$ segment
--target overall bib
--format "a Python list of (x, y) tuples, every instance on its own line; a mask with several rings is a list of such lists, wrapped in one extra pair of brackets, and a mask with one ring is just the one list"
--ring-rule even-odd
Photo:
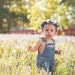
[[(55, 56), (55, 43), (53, 39), (52, 41), (54, 42), (50, 43), (45, 43), (45, 48), (42, 55), (39, 54), (39, 51), (37, 57), (37, 62), (36, 63), (38, 68), (41, 69), (43, 68), (45, 71), (53, 72), (54, 70), (55, 58), (54, 60)], [(43, 37), (41, 38), (43, 42), (47, 42), (45, 38)]]

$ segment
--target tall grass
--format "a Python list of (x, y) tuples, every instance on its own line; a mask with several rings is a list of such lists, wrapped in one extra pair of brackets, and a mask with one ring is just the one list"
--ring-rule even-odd
[[(36, 59), (37, 51), (35, 52), (31, 52), (27, 50), (28, 45), (34, 45), (36, 41), (39, 37), (39, 35), (23, 35), (25, 34), (21, 35), (23, 34), (16, 35), (18, 34), (1, 34), (0, 37), (0, 75), (44, 75), (48, 74), (44, 72), (43, 71), (39, 74), (37, 70), (36, 63)], [(55, 75), (74, 75), (75, 73), (75, 37), (71, 36), (58, 36), (60, 37), (55, 37), (56, 43), (56, 49), (64, 50), (62, 51), (64, 52), (60, 55), (56, 55), (55, 54), (56, 58), (55, 64), (56, 62), (55, 69)]]

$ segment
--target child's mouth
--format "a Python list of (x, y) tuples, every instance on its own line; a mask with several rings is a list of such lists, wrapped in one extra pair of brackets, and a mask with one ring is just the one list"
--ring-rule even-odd
[(52, 35), (47, 35), (50, 36)]

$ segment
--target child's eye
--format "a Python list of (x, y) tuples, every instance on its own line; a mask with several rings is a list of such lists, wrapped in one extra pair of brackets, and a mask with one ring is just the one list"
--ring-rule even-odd
[(49, 31), (47, 28), (46, 31)]
[(53, 31), (52, 29), (51, 32)]

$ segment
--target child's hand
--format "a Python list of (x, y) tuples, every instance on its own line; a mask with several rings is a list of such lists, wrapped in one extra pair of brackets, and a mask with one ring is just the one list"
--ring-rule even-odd
[(29, 51), (32, 50), (32, 46), (28, 46), (28, 49)]
[(62, 54), (62, 50), (56, 50), (55, 53), (61, 55)]

